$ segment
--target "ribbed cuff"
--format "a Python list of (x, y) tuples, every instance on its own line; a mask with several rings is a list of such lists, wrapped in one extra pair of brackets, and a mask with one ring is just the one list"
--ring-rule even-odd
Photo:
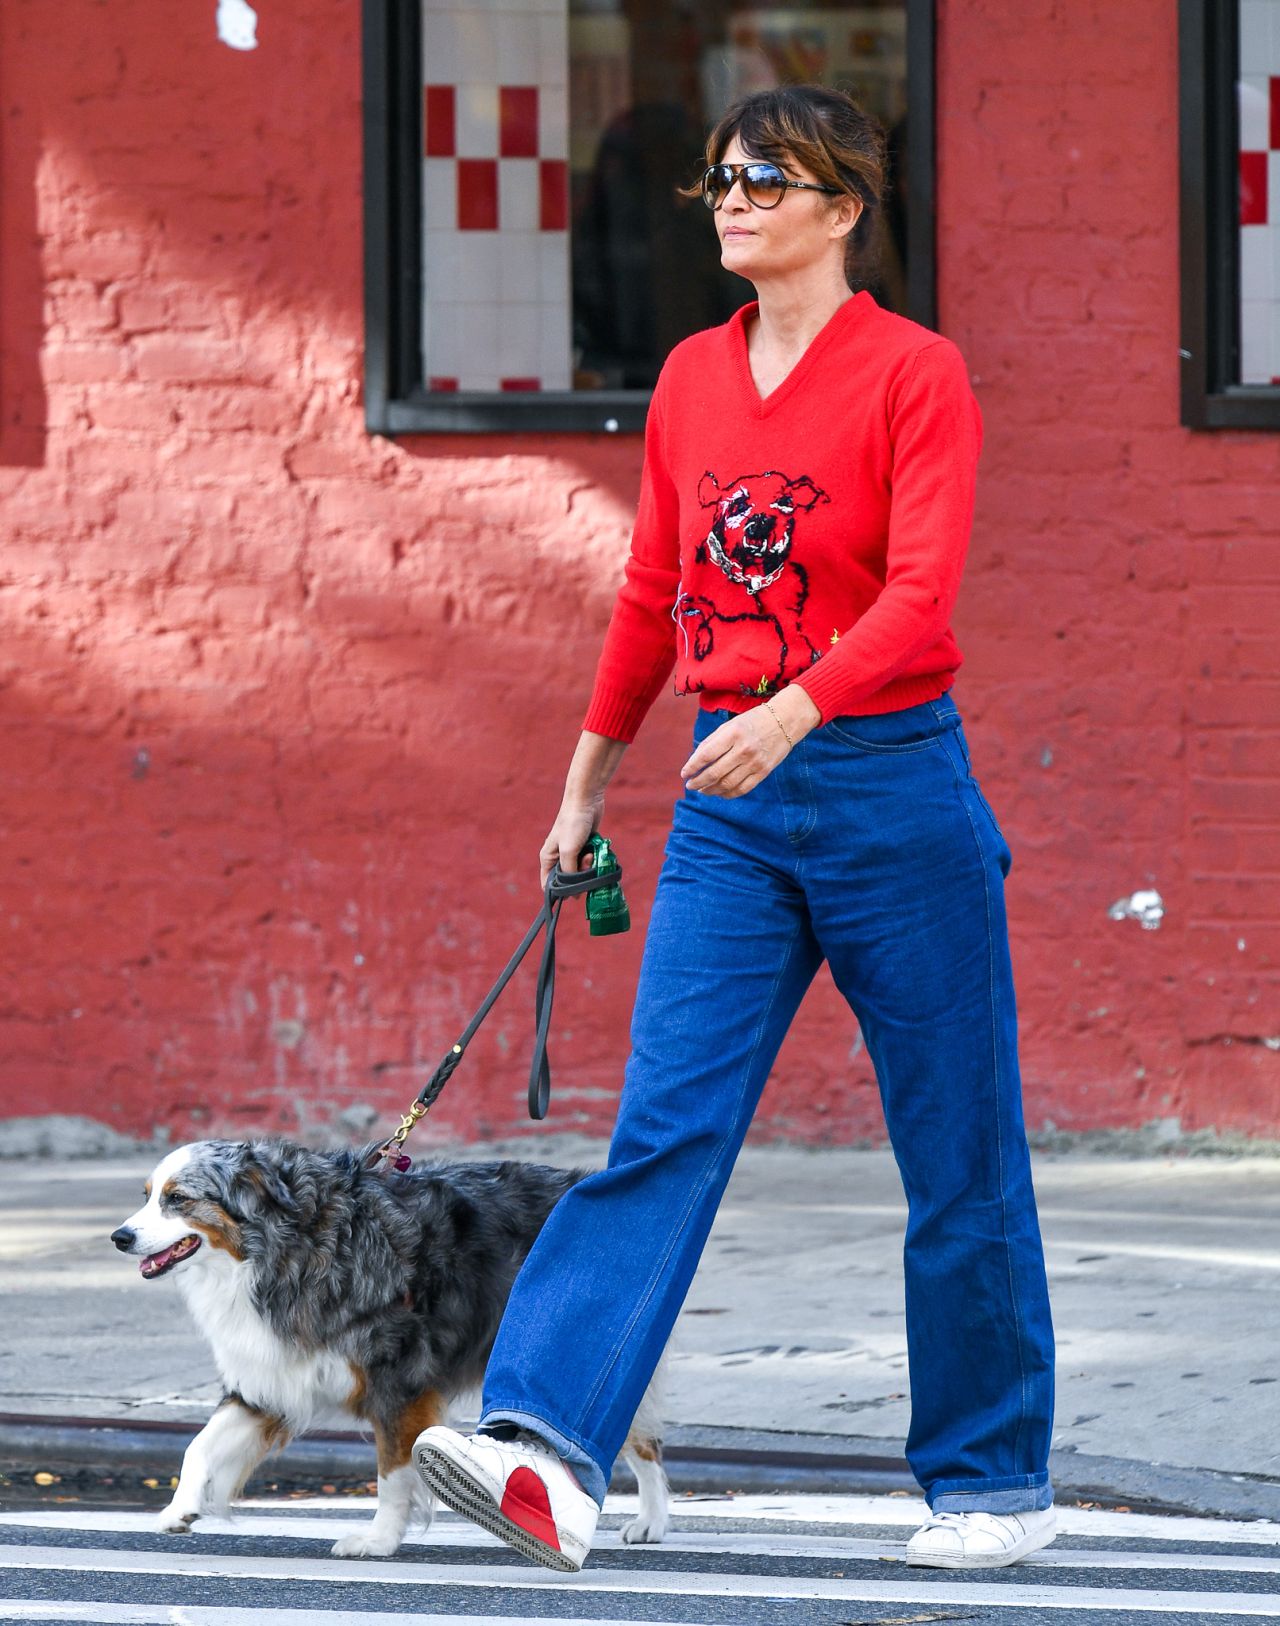
[(594, 693), (581, 726), (583, 730), (594, 732), (627, 743), (632, 743), (651, 702), (608, 688), (600, 688)]

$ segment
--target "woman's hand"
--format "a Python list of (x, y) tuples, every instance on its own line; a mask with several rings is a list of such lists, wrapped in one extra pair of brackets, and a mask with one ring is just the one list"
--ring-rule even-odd
[(792, 684), (771, 700), (729, 719), (704, 738), (680, 770), (687, 786), (699, 792), (730, 797), (743, 796), (761, 782), (803, 737), (822, 721), (820, 710), (803, 690)]
[[(600, 827), (605, 797), (601, 794), (583, 800), (567, 794), (555, 821), (540, 851), (540, 890), (545, 893), (547, 880), (557, 862), (564, 873), (577, 873), (579, 856), (593, 833)], [(583, 860), (582, 869), (591, 869), (594, 854), (587, 853)]]

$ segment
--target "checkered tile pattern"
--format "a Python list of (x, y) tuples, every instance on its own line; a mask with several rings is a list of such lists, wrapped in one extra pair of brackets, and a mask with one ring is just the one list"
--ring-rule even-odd
[(1239, 96), (1240, 153), (1241, 383), (1280, 384), (1280, 0), (1239, 0), (1240, 33)]
[(423, 0), (424, 369), (430, 390), (520, 391), (571, 388), (568, 185), (567, 0)]

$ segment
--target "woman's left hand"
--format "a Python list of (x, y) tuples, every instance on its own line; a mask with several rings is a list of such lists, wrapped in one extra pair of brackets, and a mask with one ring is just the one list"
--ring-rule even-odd
[(804, 690), (790, 685), (767, 704), (763, 703), (727, 720), (701, 741), (680, 771), (687, 786), (699, 792), (728, 797), (743, 796), (761, 782), (793, 748), (787, 737), (795, 744), (822, 721), (820, 711)]

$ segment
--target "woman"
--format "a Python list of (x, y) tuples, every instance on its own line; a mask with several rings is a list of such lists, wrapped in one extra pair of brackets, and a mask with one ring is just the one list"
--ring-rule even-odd
[(974, 778), (951, 685), (962, 656), (949, 629), (971, 525), (982, 420), (955, 344), (851, 291), (847, 278), (884, 185), (882, 130), (844, 93), (806, 84), (749, 95), (729, 110), (709, 137), (703, 195), (714, 211), (724, 265), (754, 283), (758, 296), (723, 325), (689, 336), (666, 358), (647, 418), (641, 495), (631, 549), (559, 813), (540, 854), (542, 883), (556, 862), (569, 871), (601, 818), (605, 787), (667, 676), (701, 700), (646, 938), (623, 1090), (607, 1168), (579, 1183), (557, 1206), (517, 1278), (487, 1370), (481, 1425), (472, 1437), (436, 1426), (419, 1437), (414, 1458), (441, 1498), (549, 1565), (582, 1566), (613, 1461), (679, 1312), (762, 1086), (801, 999), (823, 959), (856, 1015), (877, 1075), (890, 1137), (909, 1201), (904, 1262), (912, 1418), (905, 1451), (931, 1511), (906, 1548), (909, 1562), (955, 1567), (1011, 1564), (1052, 1539), (1056, 1519), (1047, 1464), (1053, 1405), (1053, 1334), (1023, 1119), (1003, 887), (1011, 852)]

